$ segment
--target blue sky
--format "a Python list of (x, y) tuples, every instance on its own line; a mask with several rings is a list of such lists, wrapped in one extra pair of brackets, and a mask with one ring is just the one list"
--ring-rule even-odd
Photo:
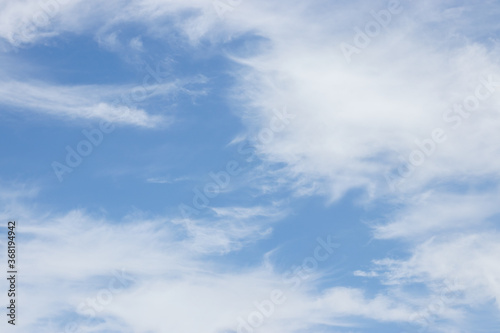
[[(500, 325), (499, 167), (500, 83), (498, 1), (379, 1), (143, 0), (81, 1), (77, 0), (9, 1), (0, 2), (0, 221), (0, 258), (7, 263), (7, 221), (17, 220), (19, 269), (18, 317), (15, 328), (2, 318), (2, 332), (202, 332), (219, 333), (288, 332), (362, 333), (367, 332), (498, 332)], [(5, 294), (0, 303), (5, 310), (8, 300)]]

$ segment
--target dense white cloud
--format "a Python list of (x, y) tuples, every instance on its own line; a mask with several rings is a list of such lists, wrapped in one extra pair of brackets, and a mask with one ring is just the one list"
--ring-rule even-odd
[[(432, 36), (430, 31), (411, 20), (412, 8), (407, 8), (399, 16), (394, 17), (390, 27), (385, 30), (347, 64), (339, 46), (342, 42), (352, 43), (352, 38), (334, 33), (336, 22), (325, 23), (325, 32), (319, 32), (310, 38), (307, 19), (297, 17), (295, 23), (286, 31), (276, 36), (262, 29), (273, 45), (261, 53), (242, 61), (249, 68), (241, 72), (241, 97), (252, 108), (247, 112), (261, 117), (260, 125), (264, 127), (274, 115), (273, 109), (281, 105), (287, 105), (288, 111), (297, 117), (271, 143), (260, 145), (260, 152), (265, 159), (278, 163), (285, 163), (284, 172), (294, 179), (298, 179), (335, 199), (351, 188), (364, 187), (372, 194), (388, 194), (396, 187), (400, 191), (418, 191), (439, 180), (444, 182), (496, 175), (499, 161), (495, 128), (500, 120), (497, 110), (499, 106), (500, 73), (495, 53), (480, 45), (467, 43), (438, 48), (443, 42)], [(467, 103), (467, 98), (475, 95), (479, 88), (479, 94), (486, 96), (469, 118), (463, 120), (461, 126), (455, 126), (448, 113), (455, 103)], [(397, 169), (407, 164), (413, 169), (410, 175)], [(429, 154), (415, 152), (425, 143)], [(428, 143), (434, 136), (438, 142)], [(482, 84), (489, 78), (492, 84)]]

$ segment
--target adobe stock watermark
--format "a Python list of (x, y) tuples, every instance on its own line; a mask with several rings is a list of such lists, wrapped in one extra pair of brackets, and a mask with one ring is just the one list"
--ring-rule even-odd
[(42, 0), (37, 2), (39, 10), (34, 13), (31, 18), (28, 22), (23, 21), (13, 37), (13, 44), (18, 46), (20, 43), (19, 38), (21, 42), (29, 40), (30, 38), (36, 30), (45, 27), (50, 24), (50, 22), (56, 15), (60, 13), (62, 6), (70, 2), (69, 0)]
[(84, 139), (78, 142), (75, 149), (70, 146), (66, 146), (66, 150), (67, 152), (65, 160), (65, 164), (55, 161), (53, 161), (51, 165), (56, 176), (61, 183), (63, 180), (63, 176), (70, 173), (83, 162), (83, 158), (88, 156), (93, 152), (94, 148), (99, 146), (102, 142), (104, 138), (104, 134), (108, 134), (114, 131), (115, 126), (110, 123), (101, 120), (99, 128), (93, 128), (89, 130), (84, 129), (81, 133), (85, 136), (87, 140)]
[(66, 324), (63, 333), (78, 333), (83, 332), (82, 327), (85, 324), (90, 324), (94, 318), (108, 306), (112, 303), (115, 297), (137, 281), (123, 270), (113, 273), (114, 277), (110, 279), (106, 287), (99, 290), (94, 297), (90, 297), (80, 303), (77, 308), (77, 312), (81, 315), (85, 316), (87, 320), (74, 321)]
[(491, 98), (496, 91), (496, 87), (500, 87), (500, 77), (493, 75), (489, 75), (488, 78), (481, 78), (480, 83), (475, 88), (474, 93), (469, 95), (460, 103), (453, 105), (453, 108), (443, 113), (442, 117), (444, 122), (451, 125), (453, 130), (460, 127), (464, 119), (468, 119), (480, 106), (484, 102)]
[[(397, 169), (397, 173), (389, 172), (385, 174), (386, 182), (393, 191), (397, 190), (407, 179), (413, 175), (417, 168), (422, 166), (438, 150), (438, 146), (448, 140), (447, 131), (441, 127), (438, 127), (433, 130), (428, 138), (421, 141), (415, 139), (415, 145), (418, 147), (411, 151), (407, 158), (399, 156), (402, 163)], [(451, 108), (443, 113), (442, 118), (445, 123), (449, 126), (451, 125), (451, 130), (456, 130), (463, 124), (463, 120), (468, 119), (480, 106), (483, 103), (493, 96), (497, 87), (500, 87), (500, 79), (490, 74), (487, 78), (481, 78), (473, 93), (464, 98), (462, 102), (456, 104)]]
[(411, 151), (407, 158), (400, 155), (399, 158), (402, 163), (397, 169), (397, 173), (396, 174), (388, 172), (384, 175), (387, 183), (391, 189), (393, 191), (397, 190), (403, 183), (408, 178), (412, 176), (417, 168), (423, 165), (426, 161), (429, 158), (436, 152), (438, 145), (448, 140), (448, 138), (445, 132), (442, 128), (436, 128), (431, 132), (430, 137), (420, 141), (415, 139), (414, 143), (418, 147)]
[[(193, 192), (192, 205), (183, 203), (178, 206), (180, 213), (184, 218), (188, 218), (193, 215), (198, 215), (203, 210), (209, 207), (210, 200), (215, 198), (227, 188), (233, 178), (241, 174), (242, 170), (241, 163), (236, 160), (229, 160), (226, 164), (224, 169), (217, 172), (210, 172), (208, 175), (211, 180), (201, 187), (193, 187)], [(287, 112), (287, 108), (285, 107), (280, 111), (274, 109), (274, 115), (271, 119), (268, 126), (260, 130), (256, 138), (257, 143), (264, 145), (271, 143), (274, 139), (274, 135), (284, 130), (296, 116)], [(254, 155), (251, 149), (245, 149), (241, 144), (238, 149), (238, 153), (243, 155), (252, 154), (251, 156), (244, 160), (248, 163)]]
[(387, 30), (393, 19), (393, 17), (402, 13), (403, 9), (399, 0), (391, 0), (388, 4), (387, 9), (383, 9), (377, 12), (373, 10), (369, 12), (373, 19), (365, 24), (364, 28), (356, 27), (354, 29), (355, 35), (354, 35), (351, 43), (342, 42), (339, 47), (348, 65), (352, 62), (352, 55), (360, 53), (370, 45), (373, 39), (379, 36), (383, 29)]
[[(89, 156), (103, 141), (105, 134), (110, 134), (115, 130), (115, 126), (111, 122), (101, 121), (98, 128), (86, 129), (82, 130), (82, 134), (85, 138), (78, 142), (74, 148), (70, 146), (66, 146), (66, 156), (64, 162), (53, 161), (51, 165), (54, 172), (60, 183), (64, 180), (64, 176), (71, 173), (83, 162), (84, 158)], [(137, 86), (122, 94), (112, 102), (113, 107), (124, 107), (133, 108), (145, 100), (155, 92), (164, 81), (168, 73), (160, 70), (161, 62), (154, 69), (146, 63), (144, 69), (148, 73), (144, 76), (142, 84)]]
[(461, 284), (459, 284), (457, 278), (452, 281), (445, 281), (445, 285), (439, 294), (437, 298), (433, 301), (424, 309), (418, 312), (412, 314), (409, 319), (411, 323), (415, 323), (421, 326), (417, 332), (422, 333), (428, 331), (430, 327), (436, 320), (445, 307), (451, 303), (458, 298), (461, 294), (460, 290), (461, 288)]
[(316, 238), (318, 244), (314, 250), (313, 256), (306, 257), (302, 262), (300, 266), (292, 266), (289, 271), (285, 272), (282, 276), (282, 281), (286, 290), (279, 289), (275, 289), (270, 292), (268, 298), (261, 301), (254, 301), (255, 310), (250, 313), (246, 316), (237, 318), (238, 325), (236, 331), (238, 333), (252, 333), (265, 324), (266, 320), (274, 314), (277, 307), (286, 303), (287, 299), (287, 293), (297, 290), (311, 275), (319, 266), (319, 263), (324, 262), (329, 259), (334, 252), (340, 245), (333, 242), (329, 234), (325, 240), (320, 237)]
[(235, 10), (243, 1), (244, 0), (213, 0), (212, 3), (213, 7), (220, 19), (224, 18), (227, 12), (231, 12)]

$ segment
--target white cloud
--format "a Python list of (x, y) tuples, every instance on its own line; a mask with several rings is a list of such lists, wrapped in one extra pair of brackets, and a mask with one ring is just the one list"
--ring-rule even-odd
[[(403, 305), (398, 306), (386, 296), (380, 295), (372, 299), (366, 297), (361, 290), (340, 287), (328, 289), (324, 294), (313, 292), (316, 279), (302, 280), (300, 288), (295, 288), (274, 270), (271, 263), (246, 267), (219, 263), (213, 252), (214, 247), (226, 248), (228, 243), (246, 242), (255, 237), (255, 230), (237, 220), (228, 221), (211, 220), (202, 225), (194, 223), (172, 224), (167, 217), (149, 218), (142, 214), (135, 213), (117, 222), (76, 210), (61, 214), (31, 210), (27, 204), (19, 203), (25, 213), (17, 222), (19, 233), (17, 237), (23, 245), (19, 247), (22, 282), (18, 288), (23, 291), (22, 319), (16, 329), (22, 332), (42, 331), (61, 330), (72, 321), (85, 332), (96, 330), (147, 331), (162, 332), (173, 330), (177, 332), (236, 330), (239, 317), (246, 318), (258, 309), (255, 304), (267, 301), (272, 291), (278, 289), (284, 293), (286, 301), (275, 306), (275, 310), (261, 327), (261, 332), (274, 332), (281, 329), (293, 332), (320, 324), (341, 325), (354, 325), (352, 315), (386, 321), (404, 321), (411, 312)], [(210, 242), (200, 241), (200, 233), (206, 229)], [(212, 234), (225, 230), (224, 238)], [(232, 246), (224, 252), (237, 250), (239, 246)], [(4, 247), (5, 241), (0, 239), (0, 245)], [(263, 209), (257, 209), (259, 217)], [(232, 233), (233, 225), (238, 231)], [(6, 259), (3, 252), (0, 259)]]
[[(385, 32), (348, 65), (337, 46), (346, 38), (349, 42), (351, 37), (335, 33), (336, 20), (325, 23), (325, 32), (316, 34), (311, 39), (307, 19), (297, 18), (286, 32), (272, 30), (274, 24), (262, 32), (272, 45), (262, 53), (242, 60), (248, 68), (239, 75), (241, 86), (239, 97), (252, 107), (248, 112), (253, 118), (260, 117), (260, 127), (264, 127), (274, 115), (272, 110), (280, 105), (287, 105), (290, 113), (297, 116), (270, 144), (259, 145), (260, 156), (272, 162), (285, 164), (284, 172), (296, 183), (311, 187), (336, 199), (350, 189), (363, 187), (372, 195), (391, 194), (390, 189), (384, 176), (401, 165), (400, 156), (408, 161), (410, 153), (419, 147), (415, 142), (429, 139), (436, 128), (442, 128), (448, 138), (447, 142), (438, 144), (435, 152), (407, 178), (401, 177), (405, 182), (399, 189), (404, 192), (418, 191), (439, 180), (450, 181), (495, 175), (499, 161), (495, 129), (500, 119), (497, 111), (500, 101), (496, 94), (480, 105), (480, 109), (460, 129), (454, 129), (442, 119), (442, 114), (458, 102), (473, 94), (483, 78), (493, 74), (500, 78), (500, 73), (495, 54), (482, 46), (467, 44), (436, 49), (441, 40), (434, 40), (425, 29), (417, 28), (416, 22), (408, 22), (411, 12), (406, 13), (394, 23), (395, 27)], [(482, 138), (489, 137), (487, 146)]]
[[(471, 16), (469, 7), (442, 13), (451, 3), (438, 2), (404, 3), (404, 12), (393, 19), (389, 28), (383, 31), (347, 63), (339, 47), (342, 42), (353, 43), (354, 27), (362, 27), (371, 20), (370, 10), (384, 10), (388, 4), (380, 2), (365, 4), (366, 11), (353, 11), (350, 4), (336, 12), (324, 10), (330, 15), (327, 19), (310, 6), (314, 21), (307, 15), (299, 15), (285, 5), (272, 13), (259, 4), (251, 7), (257, 14), (248, 11), (236, 16), (266, 39), (259, 53), (233, 57), (246, 67), (238, 74), (239, 88), (235, 91), (236, 99), (246, 107), (245, 121), (249, 126), (250, 137), (268, 124), (276, 108), (284, 104), (295, 119), (268, 144), (255, 141), (261, 158), (282, 168), (272, 181), (287, 179), (300, 195), (323, 194), (333, 200), (340, 198), (349, 190), (361, 188), (374, 200), (398, 204), (401, 208), (375, 228), (375, 237), (403, 240), (412, 259), (385, 268), (392, 274), (408, 277), (407, 284), (420, 283), (430, 288), (438, 283), (455, 276), (464, 283), (463, 289), (469, 297), (456, 304), (451, 304), (436, 316), (452, 321), (455, 330), (460, 324), (453, 309), (458, 305), (486, 305), (496, 292), (500, 272), (493, 268), (493, 258), (499, 255), (492, 236), (485, 231), (496, 230), (500, 152), (498, 128), (500, 124), (500, 69), (498, 61), (498, 48), (491, 42), (475, 42), (468, 38), (465, 22), (474, 28), (474, 35), (487, 34), (474, 26), (484, 18), (480, 15)], [(446, 141), (428, 144), (429, 155), (410, 175), (396, 177), (396, 192), (392, 189), (385, 176), (397, 174), (397, 169), (417, 156), (414, 152), (430, 139), (438, 128)], [(478, 100), (478, 108), (451, 122), (450, 116), (458, 117), (458, 113), (450, 113), (456, 103), (467, 109), (467, 103)], [(391, 278), (395, 285), (386, 287), (392, 292), (400, 287), (404, 280)], [(403, 302), (410, 306), (415, 305), (411, 295)], [(363, 273), (377, 278), (383, 271)], [(475, 273), (467, 273), (466, 268), (470, 264)], [(443, 237), (450, 232), (454, 235), (452, 240)], [(434, 235), (438, 238), (430, 243), (424, 243)], [(476, 293), (482, 295), (475, 300), (470, 297)], [(452, 21), (460, 18), (460, 27)], [(294, 24), (283, 24), (289, 18)], [(379, 263), (394, 263), (388, 259)], [(437, 32), (430, 24), (440, 27)]]
[(77, 119), (102, 120), (113, 123), (146, 127), (153, 127), (170, 124), (172, 120), (171, 116), (162, 114), (151, 114), (140, 107), (151, 98), (162, 96), (170, 96), (180, 93), (199, 93), (186, 86), (193, 83), (197, 84), (207, 82), (205, 77), (197, 77), (190, 79), (180, 79), (170, 82), (152, 83), (156, 79), (146, 72), (143, 83), (136, 86), (128, 85), (122, 86), (100, 85), (71, 86), (52, 84), (39, 81), (24, 82), (18, 81), (0, 81), (0, 104), (11, 106), (18, 110), (37, 112), (72, 120)]
[(383, 239), (404, 239), (411, 242), (425, 241), (432, 235), (439, 235), (462, 230), (478, 230), (495, 226), (495, 218), (500, 212), (498, 204), (498, 189), (472, 193), (427, 192), (417, 196), (413, 196), (403, 208), (393, 213), (390, 221), (386, 221), (374, 227), (375, 237)]
[(143, 51), (143, 43), (140, 37), (136, 37), (132, 39), (131, 39), (129, 44), (132, 49), (139, 51)]
[(175, 182), (168, 177), (153, 177), (155, 178), (150, 178), (146, 179), (147, 184), (148, 183), (159, 184), (173, 184), (171, 183)]
[[(499, 158), (494, 158), (497, 131), (499, 99), (496, 95), (481, 104), (480, 110), (456, 131), (441, 118), (444, 112), (474, 92), (481, 79), (493, 74), (500, 77), (495, 48), (469, 41), (464, 28), (453, 23), (457, 17), (464, 18), (468, 27), (474, 27), (479, 19), (471, 7), (425, 1), (419, 4), (402, 4), (403, 13), (393, 15), (389, 25), (373, 38), (368, 47), (353, 55), (351, 64), (347, 64), (339, 46), (343, 43), (353, 43), (356, 29), (375, 19), (368, 12), (386, 10), (389, 5), (385, 2), (360, 2), (366, 10), (353, 9), (355, 4), (329, 4), (319, 1), (308, 4), (270, 2), (243, 2), (220, 19), (211, 1), (169, 1), (168, 5), (160, 1), (115, 1), (99, 7), (99, 15), (94, 15), (87, 3), (75, 3), (70, 6), (60, 6), (57, 23), (49, 31), (56, 33), (66, 30), (78, 32), (91, 30), (100, 24), (98, 35), (116, 36), (114, 28), (122, 23), (139, 22), (147, 26), (149, 35), (157, 37), (174, 29), (181, 30), (195, 45), (200, 38), (221, 42), (250, 31), (266, 40), (265, 46), (258, 49), (260, 53), (233, 58), (248, 67), (237, 76), (241, 88), (239, 96), (253, 119), (260, 119), (260, 125), (267, 124), (276, 106), (287, 105), (297, 119), (270, 144), (260, 146), (260, 155), (272, 162), (285, 163), (284, 174), (297, 183), (297, 193), (323, 192), (334, 200), (350, 189), (364, 187), (372, 196), (390, 192), (384, 176), (401, 165), (400, 157), (408, 161), (410, 154), (419, 147), (414, 142), (428, 139), (435, 128), (443, 128), (448, 139), (399, 187), (404, 191), (416, 191), (440, 179), (449, 180), (497, 175)], [(21, 17), (37, 10), (33, 1), (29, 10), (17, 10), (13, 3), (4, 6)], [(492, 139), (486, 147), (480, 139), (470, 140), (478, 131), (490, 134)], [(129, 110), (133, 114), (124, 116), (140, 123), (146, 122), (140, 112)], [(427, 24), (437, 24), (441, 29), (438, 35)], [(87, 108), (80, 113), (93, 114)], [(443, 48), (443, 38), (450, 41)], [(124, 112), (110, 109), (108, 113)], [(112, 12), (119, 7), (118, 14)], [(488, 162), (482, 156), (488, 155)]]
[[(447, 237), (435, 238), (417, 246), (412, 257), (407, 260), (391, 262), (387, 277), (390, 281), (401, 280), (424, 280), (443, 281), (452, 277), (457, 280), (457, 285), (461, 285), (470, 296), (479, 299), (484, 297), (488, 299), (493, 298), (500, 300), (499, 286), (500, 272), (496, 260), (499, 254), (500, 247), (497, 241), (499, 232), (491, 232), (485, 233), (472, 233), (466, 234), (462, 233), (452, 234)], [(379, 264), (384, 265), (382, 260)]]
[[(388, 259), (376, 261), (377, 269), (384, 273), (384, 282), (397, 286), (406, 286), (416, 284), (425, 285), (430, 293), (427, 297), (424, 292), (407, 294), (409, 299), (419, 300), (420, 306), (410, 318), (421, 323), (433, 323), (438, 326), (436, 318), (448, 318), (456, 327), (473, 325), (471, 309), (484, 308), (491, 312), (493, 303), (500, 310), (500, 273), (497, 262), (500, 251), (498, 240), (499, 234), (495, 231), (473, 233), (454, 233), (446, 237), (437, 237), (419, 245), (414, 249), (410, 258), (405, 260), (392, 260)], [(471, 320), (465, 320), (465, 313), (471, 313)], [(453, 309), (462, 311), (459, 316)], [(495, 321), (495, 316), (488, 319)]]
[(265, 238), (270, 235), (272, 231), (271, 224), (285, 216), (286, 212), (278, 207), (267, 207), (257, 206), (255, 207), (219, 207), (211, 208), (214, 216), (209, 218), (189, 219), (177, 219), (173, 220), (174, 223), (182, 225), (190, 239), (190, 242), (195, 250), (201, 253), (218, 253), (222, 254), (231, 252), (242, 248), (248, 244)]
[[(466, 5), (459, 1), (422, 1), (416, 4), (403, 3), (404, 12), (394, 16), (389, 27), (383, 30), (347, 62), (339, 46), (343, 43), (354, 43), (355, 29), (373, 20), (369, 10), (386, 10), (387, 3), (383, 1), (330, 4), (325, 1), (299, 2), (245, 1), (221, 20), (213, 10), (211, 1), (141, 1), (116, 1), (99, 6), (99, 15), (88, 9), (97, 2), (78, 3), (61, 12), (57, 20), (24, 37), (24, 43), (65, 31), (91, 31), (104, 36), (120, 23), (141, 22), (147, 26), (149, 35), (156, 38), (167, 36), (172, 29), (179, 29), (194, 46), (202, 37), (219, 44), (246, 32), (262, 38), (248, 54), (229, 54), (244, 67), (234, 75), (239, 85), (233, 94), (241, 106), (242, 117), (252, 135), (268, 125), (276, 108), (285, 105), (296, 118), (267, 144), (257, 143), (258, 153), (266, 162), (283, 167), (273, 180), (287, 180), (298, 194), (308, 195), (320, 193), (335, 201), (351, 189), (362, 188), (373, 198), (396, 198), (404, 208), (376, 230), (376, 237), (412, 240), (410, 260), (381, 260), (376, 262), (388, 281), (399, 284), (419, 282), (431, 287), (454, 275), (462, 282), (465, 298), (452, 305), (481, 304), (493, 299), (498, 303), (500, 273), (495, 264), (498, 258), (497, 233), (489, 220), (499, 212), (493, 203), (498, 191), (482, 188), (498, 184), (500, 161), (500, 115), (498, 45), (486, 38), (492, 29), (498, 29), (490, 3)], [(91, 222), (89, 218), (74, 213), (59, 219), (72, 221), (69, 228), (31, 229), (37, 236), (52, 235), (58, 242), (31, 242), (34, 253), (45, 253), (47, 258), (58, 253), (54, 244), (67, 251), (60, 264), (70, 265), (75, 256), (87, 263), (99, 262), (91, 267), (74, 265), (70, 276), (81, 277), (86, 272), (99, 274), (126, 255), (130, 273), (138, 273), (136, 264), (144, 270), (142, 278), (156, 286), (138, 300), (145, 306), (152, 303), (169, 309), (179, 318), (192, 310), (206, 320), (195, 321), (181, 320), (179, 326), (151, 312), (148, 323), (131, 314), (132, 297), (126, 295), (106, 310), (108, 314), (124, 320), (134, 329), (187, 331), (227, 329), (239, 309), (269, 288), (275, 287), (276, 277), (269, 272), (258, 269), (248, 275), (226, 274), (206, 277), (197, 273), (203, 265), (188, 254), (172, 249), (159, 240), (171, 234), (153, 233), (156, 223), (122, 229), (104, 224), (82, 229), (73, 221)], [(334, 288), (322, 296), (299, 293), (274, 320), (285, 318), (273, 330), (305, 328), (314, 323), (333, 321), (338, 317), (357, 315), (383, 321), (405, 321), (411, 314), (412, 298), (399, 304), (386, 295), (367, 300), (361, 291), (347, 288)], [(97, 117), (144, 126), (156, 121), (142, 110), (113, 108), (108, 104), (84, 98), (83, 87), (63, 88), (65, 93), (54, 97), (60, 87), (46, 87), (38, 83), (30, 85), (13, 82), (0, 86), (3, 103), (28, 108), (41, 104), (45, 111), (54, 110), (60, 114), (88, 118)], [(243, 238), (253, 238), (262, 229), (236, 225), (223, 218), (212, 227), (198, 221), (184, 221), (182, 225), (198, 253), (228, 252), (239, 248)], [(435, 148), (408, 177), (396, 177), (398, 193), (387, 183), (386, 175), (394, 175), (419, 147), (438, 127), (447, 136), (446, 142), (434, 143)], [(449, 113), (456, 104), (463, 104), (477, 92), (483, 81), (493, 76), (492, 95), (480, 102), (475, 112)], [(25, 8), (9, 1), (0, 12), (19, 21), (33, 14), (35, 1)], [(15, 45), (13, 20), (0, 20), (0, 35)], [(68, 275), (59, 264), (47, 261), (50, 271), (31, 259), (42, 273)], [(182, 274), (183, 280), (147, 278), (152, 274)], [(87, 254), (77, 252), (62, 239), (68, 239), (90, 249)], [(476, 187), (474, 192), (452, 190), (449, 184)], [(445, 311), (441, 314), (452, 320), (455, 313)], [(30, 311), (49, 296), (42, 295)], [(116, 233), (127, 242), (115, 241)], [(113, 13), (116, 7), (123, 7), (117, 16)], [(232, 215), (248, 213), (233, 209)], [(195, 305), (186, 300), (197, 296)], [(443, 236), (444, 231), (454, 232), (448, 237)], [(222, 217), (229, 212), (218, 210)], [(169, 264), (158, 267), (157, 262)]]
[(119, 91), (126, 92), (132, 87), (88, 86), (77, 86), (71, 87), (54, 85), (50, 85), (40, 82), (25, 83), (17, 81), (4, 82), (0, 82), (0, 103), (22, 109), (41, 112), (70, 119), (79, 119), (102, 120), (115, 123), (149, 127), (153, 127), (159, 123), (166, 122), (166, 117), (159, 115), (151, 115), (143, 110), (127, 104), (119, 99)]
[[(200, 0), (182, 1), (178, 0), (165, 2), (161, 1), (140, 0), (136, 1), (120, 0), (115, 0), (104, 3), (97, 1), (80, 1), (52, 0), (44, 2), (33, 0), (27, 0), (22, 2), (10, 1), (5, 1), (0, 4), (0, 37), (15, 47), (22, 47), (67, 32), (79, 33), (98, 30), (102, 34), (115, 25), (121, 23), (128, 23), (134, 21), (150, 24), (150, 32), (159, 33), (163, 30), (164, 20), (166, 16), (174, 17), (174, 14), (182, 13), (193, 9), (204, 10), (213, 22), (216, 16), (211, 1)], [(187, 25), (182, 20), (178, 20), (173, 24), (183, 25), (194, 34), (197, 29), (191, 20)], [(116, 45), (116, 36), (112, 32), (107, 34), (103, 41)], [(203, 20), (197, 20), (200, 24)]]

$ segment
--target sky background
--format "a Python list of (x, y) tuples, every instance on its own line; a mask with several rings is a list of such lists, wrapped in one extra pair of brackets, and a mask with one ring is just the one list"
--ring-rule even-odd
[(18, 285), (16, 327), (7, 324), (7, 279), (0, 282), (1, 332), (54, 333), (89, 332), (325, 333), (496, 332), (500, 331), (500, 92), (500, 1), (486, 0), (479, 2), (451, 0), (392, 1), (164, 0), (22, 0), (0, 0), (0, 222), (0, 266), (7, 272), (7, 221), (17, 221)]

